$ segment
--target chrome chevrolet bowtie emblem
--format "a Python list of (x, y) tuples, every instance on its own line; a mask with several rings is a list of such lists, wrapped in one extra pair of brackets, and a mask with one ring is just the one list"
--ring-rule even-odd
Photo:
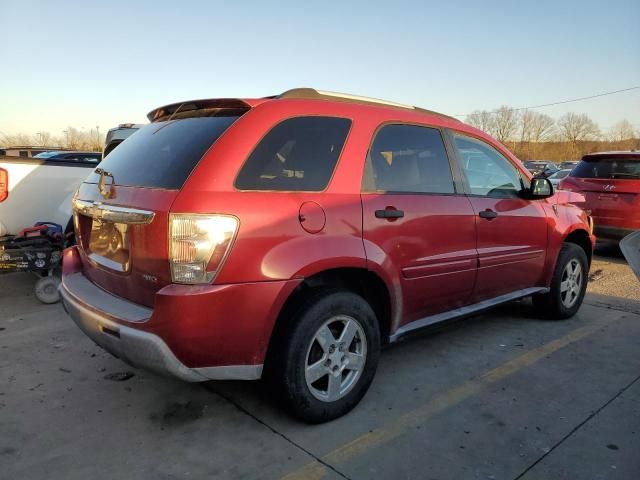
[[(108, 172), (101, 168), (96, 168), (95, 173), (99, 174), (100, 178), (98, 186), (100, 193), (105, 199), (110, 199), (113, 188), (114, 182), (114, 178), (112, 174)], [(111, 178), (111, 182), (107, 190), (106, 180), (107, 176)]]

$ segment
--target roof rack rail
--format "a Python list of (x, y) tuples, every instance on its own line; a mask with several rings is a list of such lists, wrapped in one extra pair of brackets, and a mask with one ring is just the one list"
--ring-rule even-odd
[(460, 120), (442, 113), (414, 106), (374, 98), (343, 93), (319, 90), (305, 87), (306, 88), (297, 88), (288, 90), (279, 95), (267, 98), (288, 99), (307, 99), (330, 100), (335, 100), (355, 103), (369, 105), (381, 105), (410, 110), (413, 110), (417, 112), (440, 116), (454, 121), (459, 122)]

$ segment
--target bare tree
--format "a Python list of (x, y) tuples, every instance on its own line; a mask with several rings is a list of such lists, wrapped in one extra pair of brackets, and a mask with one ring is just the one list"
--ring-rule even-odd
[(88, 131), (78, 129), (70, 126), (65, 130), (63, 131), (64, 137), (61, 144), (66, 148), (77, 150), (86, 150), (99, 151), (103, 148), (104, 138), (99, 136), (99, 131), (96, 129), (92, 129)]
[(609, 132), (609, 140), (615, 142), (622, 141), (635, 138), (636, 136), (633, 126), (627, 119), (623, 119), (612, 126)]
[(532, 135), (532, 126), (536, 112), (528, 110), (524, 110), (521, 114), (519, 120), (519, 124), (518, 128), (519, 132), (519, 142), (530, 142)]
[(600, 130), (596, 123), (591, 120), (586, 114), (578, 114), (570, 112), (559, 118), (557, 123), (562, 138), (568, 142), (569, 146), (569, 156), (573, 158), (577, 152), (577, 143), (580, 141), (596, 139), (600, 136)]
[(537, 142), (547, 141), (552, 138), (555, 132), (555, 122), (553, 118), (546, 114), (536, 113), (532, 121), (531, 132), (531, 136), (530, 141)]
[(559, 118), (557, 123), (563, 139), (572, 143), (583, 140), (597, 139), (600, 135), (600, 130), (596, 123), (591, 120), (586, 114), (578, 114), (570, 112)]
[(477, 110), (466, 116), (465, 122), (491, 135), (494, 133), (495, 127), (495, 119), (492, 113), (488, 111), (484, 110)]
[(51, 146), (52, 142), (52, 137), (50, 133), (45, 131), (40, 131), (35, 134), (37, 135), (36, 136), (38, 141), (38, 145), (45, 146)]
[(537, 112), (531, 112), (529, 123), (529, 136), (528, 140), (532, 146), (531, 153), (533, 157), (537, 157), (538, 150), (541, 142), (549, 141), (556, 131), (554, 119), (548, 115)]
[(20, 133), (11, 135), (2, 133), (0, 136), (0, 143), (4, 146), (30, 146), (35, 144), (34, 139), (31, 135)]
[(518, 128), (518, 115), (517, 111), (507, 106), (502, 106), (494, 112), (493, 111), (495, 126), (493, 134), (497, 140), (504, 144), (507, 141), (513, 138)]

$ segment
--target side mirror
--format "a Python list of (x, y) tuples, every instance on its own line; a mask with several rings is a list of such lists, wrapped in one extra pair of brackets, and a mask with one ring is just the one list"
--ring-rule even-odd
[(554, 191), (552, 183), (546, 178), (535, 177), (531, 180), (531, 184), (530, 188), (524, 191), (526, 197), (530, 199), (541, 199), (550, 197), (553, 195)]

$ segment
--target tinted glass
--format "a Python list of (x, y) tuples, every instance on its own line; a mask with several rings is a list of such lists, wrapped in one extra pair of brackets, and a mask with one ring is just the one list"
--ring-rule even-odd
[(75, 154), (56, 155), (48, 159), (48, 163), (62, 162), (71, 163), (88, 164), (92, 164), (96, 165), (100, 162), (101, 158), (101, 154), (95, 153), (96, 154), (88, 153), (73, 153)]
[(472, 138), (460, 135), (454, 135), (454, 141), (462, 164), (462, 168), (468, 181), (471, 193), (476, 195), (505, 198), (516, 197), (522, 188), (519, 174), (514, 166), (496, 150), (483, 142)]
[(33, 158), (49, 158), (58, 155), (58, 153), (56, 152), (43, 152), (33, 156)]
[(572, 177), (587, 178), (625, 179), (640, 179), (640, 159), (632, 159), (599, 157), (593, 159), (583, 160), (577, 165), (571, 173)]
[(350, 120), (341, 118), (312, 116), (314, 117), (298, 117), (285, 120), (272, 128), (256, 147), (243, 166), (235, 182), (236, 188), (244, 190), (311, 191), (320, 191), (325, 189), (330, 179), (346, 139), (351, 124)]
[[(236, 120), (239, 116), (215, 116), (213, 117), (199, 117), (153, 123), (142, 128), (123, 142), (102, 162), (101, 168), (113, 174), (115, 184), (170, 189), (179, 189), (204, 154), (218, 137)], [(87, 182), (99, 182), (99, 175), (93, 173), (88, 177)]]
[(441, 135), (437, 129), (419, 126), (395, 124), (382, 127), (376, 135), (368, 155), (363, 190), (368, 191), (430, 193), (450, 194), (454, 192), (454, 185), (449, 162)]

